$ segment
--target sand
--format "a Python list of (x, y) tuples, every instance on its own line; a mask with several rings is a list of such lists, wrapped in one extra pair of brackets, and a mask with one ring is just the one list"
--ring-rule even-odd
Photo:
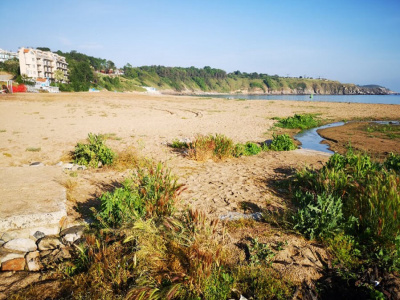
[[(284, 153), (269, 152), (253, 157), (243, 157), (218, 163), (211, 161), (201, 163), (189, 160), (179, 153), (173, 151), (166, 145), (176, 138), (191, 138), (198, 134), (220, 133), (232, 138), (236, 142), (262, 142), (272, 137), (273, 117), (285, 117), (298, 113), (310, 113), (317, 114), (325, 121), (334, 121), (355, 119), (397, 119), (400, 115), (400, 105), (353, 104), (343, 103), (253, 100), (249, 101), (158, 95), (150, 95), (138, 93), (121, 93), (103, 92), (97, 93), (26, 94), (0, 95), (0, 167), (11, 166), (20, 166), (38, 161), (48, 165), (53, 165), (65, 158), (65, 154), (73, 150), (77, 142), (84, 141), (88, 133), (110, 134), (112, 138), (106, 143), (116, 150), (134, 148), (142, 155), (167, 164), (188, 189), (182, 194), (183, 204), (204, 210), (211, 216), (216, 217), (227, 212), (240, 210), (241, 202), (246, 201), (262, 208), (268, 205), (282, 206), (282, 199), (267, 184), (276, 177), (283, 176), (293, 168), (309, 165), (321, 166), (328, 156), (298, 150)], [(75, 201), (82, 203), (95, 198), (109, 182), (118, 181), (124, 174), (114, 172), (84, 171), (76, 178), (69, 178), (78, 181), (76, 190)]]
[[(253, 157), (232, 158), (221, 162), (208, 161), (202, 163), (191, 160), (166, 145), (174, 139), (192, 138), (197, 134), (224, 134), (237, 142), (261, 142), (271, 138), (273, 133), (274, 117), (285, 117), (303, 113), (314, 113), (327, 122), (356, 119), (398, 119), (400, 115), (400, 105), (385, 105), (361, 104), (259, 100), (243, 101), (220, 99), (127, 93), (100, 92), (94, 93), (28, 94), (0, 95), (0, 167), (19, 167), (38, 161), (48, 165), (54, 165), (60, 161), (66, 162), (66, 154), (74, 149), (77, 142), (84, 141), (90, 132), (110, 135), (107, 144), (118, 152), (128, 148), (133, 149), (142, 156), (165, 163), (186, 187), (181, 196), (180, 207), (191, 207), (205, 211), (208, 216), (214, 218), (233, 212), (242, 212), (245, 205), (247, 213), (267, 209), (273, 210), (289, 205), (287, 189), (277, 183), (292, 173), (294, 169), (306, 166), (321, 167), (329, 157), (323, 153), (300, 150), (285, 152), (265, 152)], [(129, 175), (129, 171), (119, 172), (115, 170), (86, 170), (77, 172), (66, 172), (63, 180), (68, 190), (68, 215), (71, 223), (90, 217), (89, 208), (98, 204), (97, 198), (104, 190), (111, 189), (121, 180)], [(289, 274), (300, 274), (295, 280), (304, 280), (306, 272), (309, 280), (320, 278), (322, 268), (304, 271), (300, 264), (291, 264), (284, 270)], [(301, 237), (292, 236), (286, 252), (289, 261), (295, 252), (311, 244)], [(246, 235), (259, 234), (243, 230), (230, 235), (232, 244), (243, 239)], [(283, 239), (289, 239), (285, 233), (273, 234)]]

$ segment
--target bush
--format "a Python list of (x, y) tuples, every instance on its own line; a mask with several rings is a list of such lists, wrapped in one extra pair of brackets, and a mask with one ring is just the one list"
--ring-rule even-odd
[[(369, 156), (349, 152), (345, 157), (338, 154), (333, 155), (322, 169), (318, 171), (305, 170), (297, 173), (294, 185), (294, 199), (301, 199), (298, 203), (298, 210), (295, 215), (294, 222), (295, 227), (311, 238), (325, 239), (327, 232), (343, 232), (343, 234), (352, 238), (357, 246), (355, 250), (360, 252), (365, 261), (389, 268), (400, 268), (400, 249), (395, 242), (400, 238), (400, 220), (398, 216), (400, 212), (400, 174), (388, 169), (384, 166), (391, 168), (393, 156), (389, 157), (383, 165), (372, 161)], [(326, 217), (322, 216), (325, 209)], [(333, 236), (328, 234), (329, 238)]]
[(169, 216), (173, 214), (178, 196), (183, 187), (182, 185), (178, 184), (176, 178), (166, 169), (160, 163), (146, 168), (139, 168), (132, 178), (125, 181), (122, 187), (116, 189), (112, 192), (106, 192), (100, 197), (101, 205), (101, 209), (98, 213), (98, 218), (103, 224), (113, 227), (119, 227), (127, 223), (132, 222), (140, 218), (159, 218), (163, 216)]
[(260, 152), (261, 152), (261, 147), (257, 144), (252, 142), (248, 142), (245, 144), (239, 144), (241, 143), (236, 144), (233, 152), (235, 157), (245, 156), (249, 156), (256, 155)]
[(400, 155), (392, 153), (390, 153), (388, 157), (386, 159), (384, 163), (385, 168), (386, 168), (389, 170), (393, 170), (399, 173), (400, 171)]
[(104, 144), (104, 140), (103, 136), (90, 133), (88, 135), (88, 144), (78, 143), (76, 146), (72, 156), (73, 156), (74, 162), (78, 164), (97, 168), (100, 162), (103, 165), (112, 165), (115, 155), (113, 151)]
[(269, 147), (271, 150), (276, 151), (289, 151), (297, 149), (297, 147), (294, 143), (293, 141), (288, 134), (282, 134), (280, 135), (273, 135), (273, 139), (271, 144)]
[(317, 195), (308, 192), (306, 193), (296, 192), (295, 197), (298, 207), (298, 211), (294, 214), (293, 219), (295, 225), (294, 228), (302, 232), (307, 237), (311, 239), (319, 239), (333, 237), (336, 233), (340, 232), (343, 220), (342, 206), (342, 202), (340, 198), (325, 194)]
[(177, 139), (174, 139), (171, 144), (170, 146), (173, 148), (178, 149), (185, 149), (189, 147), (188, 143), (181, 141)]
[(198, 135), (195, 139), (189, 146), (189, 156), (194, 159), (199, 161), (203, 161), (212, 158), (219, 160), (227, 158), (232, 157), (234, 153), (234, 145), (232, 140), (221, 134), (216, 134), (215, 136), (211, 135), (206, 136)]
[(278, 127), (292, 129), (300, 129), (302, 130), (311, 128), (319, 126), (320, 122), (320, 121), (316, 120), (314, 116), (310, 114), (306, 114), (302, 115), (295, 114), (293, 117), (281, 118), (274, 118), (278, 120), (278, 121), (276, 125)]

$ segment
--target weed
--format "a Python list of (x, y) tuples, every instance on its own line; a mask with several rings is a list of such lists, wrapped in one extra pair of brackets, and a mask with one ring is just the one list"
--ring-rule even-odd
[(3, 129), (2, 130), (1, 128), (0, 133), (4, 133), (8, 130)]
[(291, 297), (293, 292), (291, 283), (282, 278), (281, 277), (278, 272), (273, 269), (266, 270), (254, 265), (247, 265), (243, 266), (238, 266), (233, 272), (234, 282), (235, 280), (234, 287), (237, 290), (248, 299), (287, 299)]
[(178, 149), (185, 149), (189, 148), (189, 146), (187, 142), (181, 141), (177, 139), (174, 139), (171, 144), (170, 146), (173, 148)]
[(4, 152), (3, 155), (7, 157), (11, 157), (13, 156), (9, 153)]
[(249, 156), (256, 155), (260, 152), (261, 152), (261, 148), (258, 144), (250, 142), (245, 143), (247, 144), (241, 144), (239, 143), (235, 145), (234, 154), (235, 157), (245, 156)]
[(324, 237), (330, 237), (341, 231), (341, 225), (343, 221), (342, 202), (340, 198), (337, 198), (331, 195), (324, 195), (326, 194), (317, 195), (310, 193), (304, 193), (299, 192), (294, 195), (299, 208), (297, 212), (293, 217), (295, 225), (294, 228), (302, 232), (311, 239), (316, 239)]
[(288, 134), (275, 135), (274, 133), (273, 138), (273, 139), (269, 148), (270, 149), (274, 151), (289, 151), (297, 149), (297, 147), (294, 143), (293, 141)]
[(189, 144), (189, 157), (195, 160), (200, 161), (204, 161), (208, 159), (213, 158), (217, 160), (221, 160), (233, 156), (234, 146), (232, 140), (221, 134), (216, 134), (215, 136), (211, 135), (206, 136), (202, 135), (198, 135), (193, 142)]
[(277, 122), (276, 126), (278, 127), (292, 129), (299, 129), (303, 130), (319, 126), (320, 122), (320, 121), (316, 119), (314, 115), (310, 114), (306, 114), (302, 115), (295, 114), (293, 117), (281, 118), (273, 118), (279, 121)]
[(40, 152), (41, 151), (41, 147), (29, 147), (25, 149), (27, 150), (25, 151), (34, 152)]
[(134, 147), (130, 147), (128, 148), (127, 148), (122, 151), (117, 152), (114, 160), (113, 161), (112, 167), (117, 170), (119, 171), (123, 171), (128, 169), (132, 169), (138, 166), (145, 165), (146, 165), (146, 161), (140, 157), (135, 148)]
[(248, 249), (250, 254), (250, 260), (251, 264), (257, 265), (261, 264), (270, 265), (272, 264), (272, 260), (273, 258), (276, 254), (270, 249), (268, 244), (260, 243), (257, 238), (255, 238), (251, 240), (250, 245), (248, 245)]
[(386, 159), (384, 163), (385, 168), (389, 170), (393, 170), (399, 173), (400, 173), (400, 155), (398, 154), (390, 153), (388, 157)]
[(334, 234), (343, 234), (348, 244), (353, 246), (346, 246), (349, 250), (342, 255), (338, 249), (337, 252), (346, 266), (350, 263), (344, 259), (349, 251), (360, 253), (364, 260), (382, 267), (397, 269), (400, 265), (400, 253), (395, 242), (400, 234), (400, 221), (397, 217), (400, 213), (400, 174), (395, 172), (398, 156), (390, 155), (383, 164), (372, 161), (368, 155), (355, 154), (351, 151), (345, 156), (334, 154), (320, 171), (305, 170), (297, 173), (294, 191), (295, 199), (299, 199), (298, 204), (298, 211), (294, 219), (295, 227), (311, 238), (334, 240)]
[(140, 218), (146, 218), (166, 216), (171, 215), (174, 210), (174, 204), (183, 186), (178, 184), (176, 178), (171, 175), (169, 170), (164, 168), (161, 164), (153, 165), (148, 168), (139, 169), (133, 174), (132, 178), (124, 181), (122, 187), (118, 188), (111, 192), (106, 192), (100, 197), (101, 205), (101, 210), (97, 213), (98, 220), (107, 226), (115, 227), (119, 227), (127, 223), (132, 222)]
[(104, 144), (104, 139), (101, 135), (97, 135), (90, 133), (88, 135), (88, 143), (84, 144), (78, 143), (75, 147), (75, 149), (72, 155), (75, 163), (82, 165), (93, 167), (97, 168), (100, 162), (103, 165), (111, 165), (115, 157), (115, 153), (109, 148)]

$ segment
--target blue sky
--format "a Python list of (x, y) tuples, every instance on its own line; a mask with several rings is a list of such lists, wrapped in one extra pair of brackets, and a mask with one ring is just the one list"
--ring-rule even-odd
[(1, 2), (0, 26), (3, 30), (0, 39), (0, 48), (15, 51), (21, 46), (30, 47), (46, 46), (54, 50), (70, 51), (74, 50), (93, 56), (113, 60), (120, 68), (128, 62), (134, 66), (149, 65), (212, 67), (224, 69), (229, 72), (237, 70), (281, 75), (323, 77), (347, 83), (366, 84), (379, 84), (400, 92), (400, 0), (349, 0), (345, 1), (323, 0), (253, 0), (204, 0), (200, 1), (188, 0), (142, 1), (130, 0), (72, 0), (68, 1), (38, 0), (33, 2), (26, 0), (14, 0)]

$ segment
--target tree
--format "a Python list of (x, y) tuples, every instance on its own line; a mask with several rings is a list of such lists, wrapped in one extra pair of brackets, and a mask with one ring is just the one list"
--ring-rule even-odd
[(37, 47), (36, 49), (43, 51), (50, 51), (51, 52), (50, 48), (46, 47)]
[(70, 82), (75, 92), (76, 91), (86, 91), (89, 89), (91, 82), (94, 78), (93, 71), (90, 65), (87, 61), (75, 62), (77, 61), (71, 61), (70, 68)]
[(54, 72), (54, 77), (56, 81), (57, 82), (61, 82), (65, 80), (64, 72), (61, 70), (59, 69)]

